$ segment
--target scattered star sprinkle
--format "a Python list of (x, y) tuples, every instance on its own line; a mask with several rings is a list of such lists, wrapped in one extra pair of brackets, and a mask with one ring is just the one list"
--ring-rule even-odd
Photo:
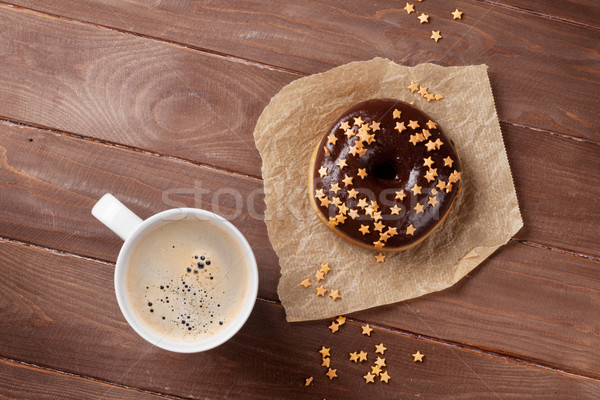
[(327, 347), (322, 346), (322, 349), (318, 351), (322, 356), (323, 358), (329, 356), (330, 356), (330, 348), (325, 348)]
[(305, 382), (305, 386), (309, 386), (312, 382), (313, 381), (313, 377), (312, 376), (308, 378), (306, 378)]
[(348, 212), (348, 216), (352, 218), (353, 220), (359, 217), (358, 210), (354, 209), (352, 209)]
[(408, 88), (412, 94), (418, 91), (419, 86), (418, 82), (412, 82), (411, 80), (410, 86), (409, 84)]
[(453, 20), (459, 19), (460, 21), (462, 18), (462, 16), (463, 12), (462, 12), (457, 9), (455, 11), (451, 13), (453, 16)]
[(345, 131), (349, 129), (350, 129), (350, 125), (349, 125), (348, 121), (345, 121), (340, 124), (340, 129), (341, 129)]
[(454, 162), (450, 156), (447, 157), (443, 159), (444, 163), (444, 166), (452, 167), (453, 162)]
[(358, 363), (359, 357), (357, 352), (352, 352), (354, 353), (349, 353), (349, 359), (351, 362)]
[(346, 317), (342, 316), (338, 316), (337, 320), (336, 318), (337, 323), (341, 326), (341, 325), (345, 324), (346, 320)]
[(423, 360), (424, 354), (421, 354), (420, 351), (418, 351), (415, 353), (411, 355), (414, 357), (414, 362), (422, 362)]
[(359, 192), (353, 188), (352, 188), (348, 190), (348, 198), (356, 198), (356, 197)]
[(430, 120), (426, 123), (426, 124), (429, 129), (436, 129), (437, 127), (437, 125), (434, 121)]
[(362, 326), (362, 334), (365, 335), (370, 336), (373, 330), (368, 324), (364, 326)]
[(342, 182), (344, 182), (345, 187), (347, 187), (353, 184), (353, 177), (350, 177), (346, 174)]
[(380, 381), (387, 383), (390, 383), (388, 382), (391, 377), (389, 375), (387, 371), (385, 371), (380, 374)]
[(382, 370), (381, 369), (379, 366), (375, 365), (371, 367), (371, 371), (374, 375), (378, 376)]
[(378, 253), (380, 254), (375, 255), (376, 262), (379, 263), (383, 263), (385, 262), (385, 258), (386, 256), (382, 253)]
[(418, 121), (409, 120), (409, 122), (408, 126), (412, 128), (414, 130), (415, 130), (420, 126), (418, 122)]
[(399, 191), (396, 191), (395, 194), (395, 199), (398, 199), (402, 201), (406, 195), (403, 190)]
[(360, 116), (356, 118), (354, 118), (354, 125), (359, 126), (361, 126), (364, 122)]
[(407, 129), (405, 126), (405, 124), (402, 120), (402, 122), (396, 122), (396, 125), (394, 129), (398, 131), (400, 133)]
[(391, 209), (390, 207), (390, 215), (399, 215), (401, 209), (399, 206), (395, 204)]
[(325, 293), (326, 295), (327, 290), (324, 286), (323, 283), (320, 287), (316, 288), (316, 296), (320, 297), (324, 297)]
[(421, 191), (422, 187), (416, 184), (410, 189), (412, 191), (414, 195), (421, 194)]
[(433, 196), (431, 196), (430, 198), (429, 196), (428, 203), (432, 206), (436, 206), (434, 205), (438, 204), (437, 197)]
[(418, 18), (421, 24), (424, 23), (428, 23), (429, 21), (429, 15), (425, 14), (426, 13), (421, 13), (421, 14)]
[(341, 298), (340, 294), (339, 293), (339, 289), (334, 289), (336, 290), (331, 289), (329, 294), (328, 296), (334, 300), (332, 301), (335, 301)]
[(324, 166), (323, 166), (318, 170), (318, 174), (319, 173), (321, 178), (325, 176), (327, 176), (327, 168)]
[(373, 132), (380, 130), (380, 122), (377, 122), (373, 121), (370, 126)]
[(370, 233), (368, 225), (365, 225), (361, 224), (361, 228), (357, 229), (364, 235), (367, 235), (365, 234)]
[(423, 166), (428, 166), (426, 167), (431, 168), (434, 163), (434, 162), (431, 158), (431, 156), (427, 158), (422, 159), (424, 160), (424, 162)]
[(432, 34), (430, 38), (434, 40), (437, 43), (442, 37), (439, 30), (437, 31), (432, 31)]
[(380, 367), (385, 367), (386, 365), (386, 359), (378, 356), (374, 364)]
[(306, 288), (312, 285), (311, 284), (311, 283), (309, 278), (307, 278), (301, 282), (300, 285)]
[(368, 372), (364, 377), (366, 383), (374, 383), (374, 381), (375, 375), (370, 372)]
[(315, 276), (317, 280), (317, 282), (324, 280), (324, 273), (320, 270), (315, 273)]
[(335, 378), (337, 378), (337, 369), (333, 369), (329, 368), (327, 373), (325, 374), (330, 378), (328, 379), (333, 380)]
[(331, 268), (330, 268), (328, 263), (321, 263), (320, 268), (321, 266), (320, 270), (325, 276), (330, 270), (331, 272)]
[(376, 354), (384, 354), (385, 350), (387, 350), (383, 343), (379, 343), (381, 344), (375, 346), (376, 350), (375, 351)]
[(406, 230), (406, 234), (409, 235), (414, 235), (414, 233), (416, 230), (411, 223), (407, 228)]
[(415, 12), (414, 5), (415, 4), (406, 3), (406, 7), (405, 5), (404, 10), (406, 11), (408, 15), (409, 14), (413, 12)]
[(367, 356), (368, 354), (366, 352), (362, 351), (360, 351), (358, 355), (359, 357), (359, 362), (367, 361)]
[(346, 159), (341, 159), (335, 164), (341, 169), (342, 169), (347, 166)]
[(329, 357), (325, 357), (322, 359), (322, 363), (321, 366), (328, 368), (330, 367), (330, 363), (331, 359)]
[(337, 322), (332, 322), (329, 328), (331, 330), (332, 334), (338, 331), (339, 329), (339, 324), (335, 323)]

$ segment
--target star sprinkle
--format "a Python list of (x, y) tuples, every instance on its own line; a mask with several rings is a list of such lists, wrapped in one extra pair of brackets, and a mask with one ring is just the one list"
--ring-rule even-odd
[(414, 5), (415, 4), (406, 3), (406, 7), (405, 5), (404, 10), (406, 11), (408, 15), (409, 14), (413, 12), (415, 12)]
[(342, 316), (338, 316), (337, 320), (336, 318), (337, 323), (341, 326), (341, 325), (345, 324), (346, 320), (346, 317)]
[(410, 86), (409, 84), (408, 88), (412, 94), (418, 91), (419, 84), (417, 83), (419, 82), (412, 82), (411, 80)]
[(335, 145), (338, 139), (335, 135), (331, 134), (333, 135), (328, 136), (328, 144), (330, 144)]
[(397, 109), (394, 109), (393, 113), (393, 117), (394, 119), (398, 119), (401, 118), (401, 111)]
[(350, 129), (350, 123), (349, 125), (348, 121), (345, 121), (340, 124), (340, 129), (344, 130), (345, 131), (349, 129)]
[(431, 135), (430, 131), (426, 129), (424, 129), (422, 130), (422, 134), (424, 138), (424, 139), (428, 139)]
[(395, 194), (395, 199), (399, 199), (401, 202), (405, 197), (406, 195), (403, 190), (399, 191), (396, 191)]
[(361, 228), (357, 229), (364, 235), (368, 233), (370, 233), (369, 228), (369, 227), (370, 226), (366, 225), (361, 224)]
[(348, 198), (356, 198), (356, 197), (359, 192), (353, 188), (352, 188), (350, 189), (349, 189), (347, 193), (348, 193)]
[(409, 235), (414, 235), (414, 233), (416, 230), (411, 223), (407, 228), (406, 230), (406, 234)]
[(331, 359), (328, 357), (326, 357), (322, 359), (322, 363), (321, 366), (328, 368), (330, 367), (330, 363)]
[(420, 126), (418, 122), (418, 121), (409, 120), (409, 122), (408, 126), (412, 128), (414, 130), (415, 130)]
[(333, 369), (329, 368), (327, 373), (324, 375), (327, 375), (331, 381), (332, 380), (335, 378), (337, 378), (337, 373), (336, 375), (337, 369)]
[(376, 350), (375, 351), (376, 354), (382, 354), (382, 356), (387, 348), (382, 344), (384, 343), (380, 343), (380, 344), (375, 346)]
[(366, 168), (361, 168), (359, 169), (358, 170), (357, 175), (363, 179), (367, 176), (368, 176), (367, 171), (366, 173)]
[(321, 266), (320, 270), (325, 276), (330, 270), (331, 272), (331, 269), (328, 264), (329, 263), (321, 263), (320, 268)]
[(418, 351), (415, 353), (411, 355), (414, 357), (414, 362), (422, 362), (423, 360), (424, 354), (421, 354), (420, 351)]
[(324, 297), (325, 293), (326, 295), (327, 290), (324, 286), (323, 283), (320, 287), (316, 288), (316, 296), (320, 297)]
[(419, 89), (417, 93), (423, 97), (428, 93), (428, 88), (424, 86), (419, 86)]
[(421, 191), (422, 187), (416, 184), (410, 189), (413, 193), (413, 195), (421, 194)]
[(385, 258), (386, 256), (382, 253), (378, 253), (380, 254), (375, 255), (376, 263), (383, 263), (385, 262)]
[(417, 216), (419, 213), (423, 213), (424, 205), (419, 203), (418, 202), (414, 208), (414, 211), (415, 209)]
[(339, 213), (345, 215), (347, 213), (348, 209), (348, 208), (343, 202), (342, 204), (338, 206), (338, 209)]
[[(337, 207), (338, 206), (343, 203), (339, 197), (333, 197), (332, 202), (331, 200), (331, 204)], [(337, 183), (336, 184), (337, 186)]]
[(430, 168), (426, 174), (425, 173), (425, 178), (426, 178), (428, 182), (434, 181), (436, 176), (437, 176), (437, 169), (435, 168), (431, 169)]
[(380, 130), (380, 122), (377, 122), (373, 121), (370, 126), (373, 132)]
[(327, 347), (322, 346), (322, 349), (318, 351), (322, 356), (323, 358), (329, 356), (330, 356), (330, 348), (325, 348)]
[(351, 362), (358, 363), (359, 358), (358, 357), (358, 353), (356, 352), (352, 352), (354, 353), (349, 353), (349, 359)]
[(424, 23), (428, 23), (429, 15), (422, 13), (421, 14), (418, 18), (421, 24)]
[(415, 146), (419, 142), (418, 135), (414, 134), (416, 135), (411, 135), (409, 141), (409, 142)]
[(362, 329), (362, 334), (365, 335), (370, 336), (370, 335), (373, 330), (368, 324), (366, 325), (361, 327)]
[(330, 151), (325, 145), (323, 148), (326, 155), (329, 156), (331, 155)]
[(300, 285), (306, 288), (312, 285), (311, 284), (311, 283), (309, 278), (307, 278), (301, 282)]
[(380, 374), (380, 381), (387, 383), (390, 383), (388, 382), (391, 377), (389, 375), (387, 371), (385, 371)]
[(382, 223), (378, 221), (377, 220), (374, 224), (374, 230), (377, 231), (382, 232), (385, 225)]
[(438, 204), (437, 198), (436, 196), (433, 196), (429, 197), (429, 198), (427, 203), (431, 205), (432, 206), (434, 206)]
[(375, 375), (370, 372), (368, 372), (363, 378), (365, 379), (366, 383), (374, 383), (374, 381)]
[(463, 12), (462, 12), (457, 9), (455, 11), (451, 13), (453, 16), (453, 20), (459, 19), (460, 21), (462, 18), (462, 16)]
[(399, 215), (401, 209), (399, 206), (395, 204), (391, 209), (390, 207), (390, 215)]
[(353, 129), (351, 128), (348, 129), (344, 131), (344, 135), (349, 139), (356, 135)]
[(332, 334), (338, 331), (339, 329), (339, 324), (335, 323), (337, 322), (332, 322), (330, 326), (328, 328), (331, 330)]
[(398, 234), (397, 231), (397, 227), (388, 227), (387, 235), (388, 233), (390, 237), (392, 237)]
[(454, 162), (450, 156), (447, 157), (443, 159), (444, 163), (444, 166), (452, 167), (453, 162)]
[(360, 116), (356, 118), (354, 118), (354, 125), (358, 126), (360, 127), (364, 122)]
[(339, 293), (339, 289), (334, 289), (336, 290), (331, 289), (329, 294), (328, 296), (334, 300), (332, 301), (335, 301), (341, 298), (340, 294)]
[(430, 151), (435, 150), (436, 146), (435, 142), (434, 142), (430, 140), (424, 145), (426, 146), (428, 151)]
[(367, 199), (361, 198), (358, 202), (357, 206), (363, 209), (365, 209), (368, 205), (368, 204), (366, 200)]
[(330, 201), (328, 197), (323, 197), (319, 199), (321, 203), (321, 206), (326, 207), (328, 207), (331, 202)]
[(434, 121), (430, 120), (426, 123), (426, 124), (429, 129), (436, 129), (437, 127), (437, 125)]
[(335, 164), (341, 169), (342, 169), (347, 166), (346, 159), (339, 159), (337, 163)]
[(446, 185), (445, 181), (441, 180), (438, 180), (438, 184), (437, 182), (436, 187), (440, 190), (444, 190), (446, 186)]
[(445, 187), (446, 193), (450, 193), (452, 189), (452, 185), (451, 183), (447, 183)]
[(455, 170), (450, 175), (448, 181), (450, 183), (454, 183), (461, 179), (461, 173)]
[(435, 95), (433, 94), (427, 93), (424, 97), (426, 98), (427, 102), (429, 102), (435, 99)]
[(312, 376), (308, 378), (306, 378), (305, 382), (305, 386), (309, 386), (312, 382), (313, 381), (313, 377)]
[(345, 187), (347, 187), (353, 184), (353, 177), (350, 177), (346, 174), (343, 180), (341, 181), (344, 183)]
[(367, 361), (367, 353), (363, 351), (360, 351), (359, 355), (358, 353), (359, 358), (359, 362)]
[(439, 150), (443, 144), (443, 143), (438, 137), (434, 143), (436, 147), (437, 150)]
[(423, 166), (428, 166), (426, 167), (431, 168), (434, 163), (434, 162), (431, 158), (431, 156), (427, 158), (422, 159), (424, 160), (424, 162)]
[(396, 122), (396, 125), (394, 129), (398, 131), (400, 133), (407, 129), (405, 126), (405, 124), (402, 120), (402, 122)]
[(348, 212), (348, 216), (352, 218), (353, 220), (359, 217), (358, 210), (354, 209), (352, 209)]
[(377, 222), (378, 221), (382, 219), (382, 215), (381, 211), (376, 211), (378, 212), (374, 212), (372, 216), (373, 220)]
[(315, 273), (315, 276), (317, 280), (317, 282), (324, 280), (324, 276), (325, 274), (320, 270)]
[(376, 362), (375, 360), (374, 364), (380, 367), (384, 367), (386, 366), (386, 362), (385, 358), (382, 358), (378, 356)]
[(437, 43), (442, 37), (439, 30), (437, 31), (432, 31), (432, 34), (430, 38), (434, 40)]
[(325, 176), (327, 176), (327, 168), (324, 166), (323, 166), (318, 170), (318, 174), (319, 173), (321, 178)]
[(381, 369), (379, 366), (375, 365), (371, 367), (371, 371), (374, 375), (378, 376), (382, 370)]

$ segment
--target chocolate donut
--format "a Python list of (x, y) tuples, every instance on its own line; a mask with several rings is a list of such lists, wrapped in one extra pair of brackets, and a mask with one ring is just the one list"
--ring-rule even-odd
[(379, 251), (403, 251), (421, 242), (444, 221), (461, 190), (461, 165), (452, 141), (445, 136), (437, 124), (421, 111), (401, 101), (390, 99), (374, 99), (359, 103), (342, 114), (314, 149), (309, 168), (309, 196), (312, 207), (321, 221), (339, 236), (358, 246)]

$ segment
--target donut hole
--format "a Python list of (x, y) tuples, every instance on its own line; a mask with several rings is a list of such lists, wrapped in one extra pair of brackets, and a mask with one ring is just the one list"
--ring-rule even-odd
[(391, 160), (388, 160), (381, 163), (375, 165), (372, 169), (374, 177), (379, 180), (388, 181), (394, 180), (397, 178), (397, 174), (396, 163)]

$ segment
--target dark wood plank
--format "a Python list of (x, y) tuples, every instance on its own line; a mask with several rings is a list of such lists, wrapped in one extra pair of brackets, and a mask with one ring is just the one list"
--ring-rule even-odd
[(595, 27), (600, 28), (600, 3), (593, 0), (566, 0), (562, 1), (530, 0), (526, 2), (515, 0), (496, 0), (496, 2), (523, 10), (545, 15)]
[[(256, 253), (260, 271), (260, 296), (275, 300), (279, 271), (278, 259), (270, 246), (265, 226), (261, 219), (263, 206), (260, 181), (177, 161), (30, 129), (0, 125), (0, 178), (2, 193), (0, 204), (0, 235), (78, 254), (115, 261), (121, 241), (92, 217), (89, 212), (96, 199), (109, 190), (144, 218), (164, 209), (179, 205), (196, 206), (219, 212), (229, 217), (249, 239)], [(588, 349), (600, 347), (597, 340), (600, 329), (597, 318), (599, 282), (594, 276), (598, 264), (514, 243), (502, 249), (481, 269), (493, 275), (480, 279), (467, 279), (462, 283), (471, 290), (464, 291), (457, 285), (458, 291), (434, 297), (435, 308), (426, 297), (428, 322), (434, 326), (438, 337), (459, 342), (466, 340), (473, 345), (534, 359), (572, 371), (593, 375), (600, 374), (599, 357)], [(517, 180), (522, 209), (528, 223), (535, 223), (539, 210), (552, 207), (559, 189), (568, 192), (581, 190), (578, 176), (593, 176), (590, 162), (595, 158), (594, 145), (557, 137), (553, 139), (574, 162), (565, 162), (562, 173), (546, 174), (547, 163), (531, 162), (532, 146), (541, 154), (546, 154), (546, 145), (537, 146), (537, 133), (518, 129), (510, 133), (514, 148), (513, 171), (533, 176), (530, 190), (521, 190)], [(591, 195), (577, 200), (578, 208), (570, 214), (559, 213), (554, 216), (572, 230), (567, 239), (592, 242), (598, 235), (584, 236), (594, 232), (596, 198), (600, 185), (592, 184), (585, 190), (592, 190)], [(381, 322), (431, 336), (431, 331), (404, 311), (401, 305), (394, 305), (389, 314), (396, 317), (383, 316)], [(230, 196), (215, 196), (226, 188), (238, 191), (244, 200), (243, 209), (235, 216), (235, 203)], [(466, 321), (474, 321), (468, 335), (460, 331), (448, 317), (449, 311)], [(546, 282), (563, 282), (565, 270), (574, 281), (568, 288), (558, 285), (548, 286)], [(565, 322), (563, 314), (567, 304), (570, 309), (583, 310), (572, 315), (572, 323)], [(521, 279), (526, 269), (533, 273), (522, 286), (510, 282)], [(208, 190), (196, 202), (193, 193), (199, 189)], [(528, 296), (523, 304), (513, 301), (522, 298), (523, 290)], [(507, 282), (491, 291), (490, 285), (496, 282)], [(569, 346), (547, 347), (557, 343), (569, 343)], [(449, 304), (460, 304), (461, 308), (449, 309)], [(538, 336), (541, 331), (547, 336), (541, 341)], [(588, 218), (576, 216), (586, 214), (579, 210), (587, 210)], [(471, 305), (486, 304), (481, 309)], [(540, 302), (548, 305), (540, 309)]]
[[(11, 244), (0, 244), (0, 265), (6, 278), (1, 285), (0, 330), (0, 355), (42, 364), (148, 390), (195, 398), (293, 399), (336, 398), (352, 398), (427, 397), (529, 399), (591, 399), (600, 395), (600, 381), (571, 376), (428, 341), (376, 329), (370, 337), (363, 336), (357, 323), (349, 322), (333, 336), (328, 330), (326, 321), (290, 324), (285, 321), (281, 306), (259, 301), (247, 324), (238, 335), (221, 347), (202, 354), (180, 355), (154, 348), (137, 337), (121, 317), (111, 289), (113, 269), (108, 266)], [(369, 352), (369, 365), (374, 361), (374, 345), (383, 342), (388, 349), (385, 355), (387, 367), (392, 378), (389, 385), (379, 383), (366, 386), (362, 378), (369, 367), (364, 364), (352, 364), (347, 357), (348, 352), (363, 349)], [(324, 345), (331, 348), (331, 363), (340, 378), (330, 382), (325, 376), (318, 351)], [(418, 349), (427, 356), (422, 364), (413, 363), (410, 355)], [(305, 388), (303, 380), (309, 376), (316, 378), (313, 385)]]
[(116, 399), (139, 399), (158, 400), (164, 397), (132, 389), (128, 389), (91, 380), (41, 369), (0, 359), (0, 399), (34, 399), (38, 400), (63, 399), (72, 399), (76, 400), (109, 398)]
[(130, 146), (138, 147), (260, 176), (260, 158), (251, 134), (256, 120), (272, 96), (285, 84), (297, 76), (244, 64), (230, 62), (225, 59), (101, 29), (0, 6), (0, 31), (3, 37), (0, 48), (4, 60), (0, 65), (0, 116), (6, 117)]
[[(405, 65), (433, 62), (445, 65), (488, 64), (500, 118), (504, 121), (522, 124), (597, 141), (600, 117), (596, 111), (600, 98), (600, 60), (597, 55), (600, 30), (571, 25), (480, 2), (431, 0), (415, 5), (416, 9), (431, 15), (431, 24), (419, 24), (415, 14), (407, 15), (398, 1), (390, 0), (369, 4), (339, 0), (302, 2), (289, 0), (277, 3), (228, 1), (206, 4), (182, 2), (163, 2), (151, 7), (144, 1), (115, 2), (108, 7), (103, 0), (49, 2), (18, 0), (14, 3), (53, 13), (155, 37), (299, 71), (308, 74), (323, 71), (346, 62), (383, 56)], [(167, 51), (161, 46), (137, 41), (112, 32), (98, 31), (89, 26), (65, 23), (51, 18), (23, 17), (21, 11), (3, 11), (1, 17), (9, 27), (18, 19), (21, 30), (6, 30), (7, 40), (20, 42), (29, 37), (43, 37), (43, 44), (54, 52), (52, 56), (33, 65), (20, 61), (10, 67), (9, 82), (28, 81), (26, 89), (15, 83), (18, 101), (30, 103), (31, 113), (20, 118), (31, 121), (41, 114), (38, 96), (44, 96), (48, 88), (36, 85), (45, 75), (40, 69), (55, 73), (60, 58), (60, 69), (68, 76), (114, 68), (114, 60), (136, 58), (135, 65), (143, 63), (148, 75), (139, 73), (140, 68), (120, 68), (114, 71), (132, 92), (123, 98), (95, 92), (95, 85), (105, 86), (112, 75), (98, 74), (93, 81), (79, 80), (60, 91), (68, 93), (75, 89), (92, 95), (90, 113), (100, 106), (103, 118), (115, 112), (116, 104), (155, 116), (154, 101), (139, 101), (140, 96), (166, 96), (174, 91), (180, 96), (167, 103), (178, 112), (202, 109), (195, 100), (185, 105), (185, 89), (163, 89), (162, 85), (182, 86), (172, 79), (172, 72), (158, 66), (148, 68), (148, 60), (155, 60)], [(189, 62), (201, 65), (194, 57), (169, 49), (169, 54), (177, 55), (177, 61), (169, 65), (191, 80), (199, 75), (205, 77), (200, 67), (190, 69)], [(158, 91), (143, 91), (137, 82), (144, 76), (165, 74)], [(64, 129), (86, 134), (94, 129), (86, 125), (83, 133), (62, 109), (55, 117)], [(239, 92), (219, 80), (212, 101), (218, 102), (232, 91), (239, 96)], [(464, 21), (453, 21), (449, 13), (457, 7), (466, 12)], [(200, 125), (192, 117), (179, 122), (181, 133), (192, 129), (187, 124)], [(31, 45), (26, 43), (17, 50), (21, 58), (31, 57)], [(429, 38), (432, 29), (441, 30), (444, 37), (438, 44)], [(144, 130), (164, 130), (164, 121), (143, 125)], [(594, 15), (597, 6), (588, 1), (580, 14)], [(240, 103), (264, 103), (268, 98), (255, 98), (249, 89), (250, 102), (242, 97)], [(124, 43), (137, 49), (126, 57), (118, 54)], [(0, 113), (19, 118), (20, 112), (0, 108)], [(260, 80), (268, 85), (264, 92), (273, 91), (270, 75)], [(245, 113), (241, 119), (251, 125), (255, 120), (252, 113)], [(62, 38), (73, 38), (70, 48), (62, 48)], [(240, 72), (233, 66), (232, 79), (239, 84)], [(241, 75), (244, 88), (250, 79), (244, 71)], [(172, 123), (175, 116), (161, 115)], [(112, 55), (98, 60), (98, 53)], [(217, 108), (219, 112), (228, 112), (227, 107)], [(58, 39), (49, 32), (61, 32)], [(102, 124), (93, 124), (102, 131)]]

